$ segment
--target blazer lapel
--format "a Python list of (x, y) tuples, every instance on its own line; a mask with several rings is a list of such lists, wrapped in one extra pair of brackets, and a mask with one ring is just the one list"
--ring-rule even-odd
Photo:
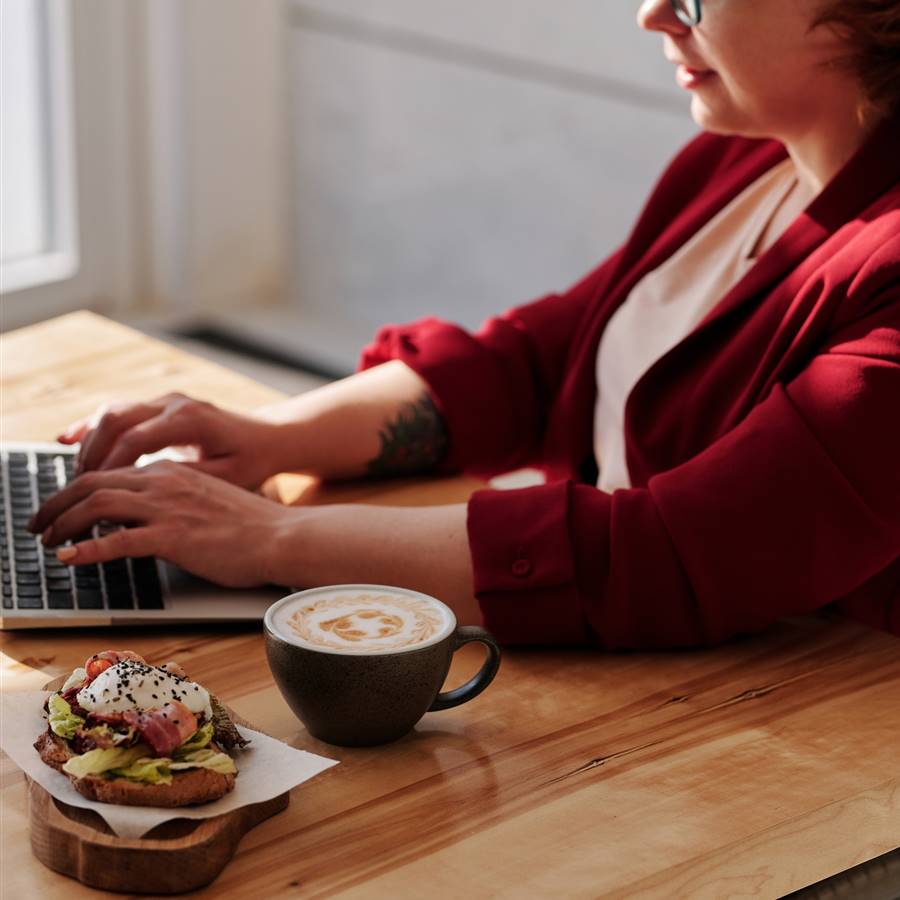
[(708, 313), (692, 334), (698, 333), (781, 281), (830, 236), (874, 202), (900, 179), (900, 114), (881, 122), (866, 142), (786, 231), (719, 303)]

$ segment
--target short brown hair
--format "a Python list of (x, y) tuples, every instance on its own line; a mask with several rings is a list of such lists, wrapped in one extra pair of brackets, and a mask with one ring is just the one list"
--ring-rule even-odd
[(823, 0), (821, 11), (812, 26), (828, 25), (846, 40), (849, 52), (834, 63), (844, 66), (860, 79), (870, 104), (885, 112), (900, 108), (900, 0)]

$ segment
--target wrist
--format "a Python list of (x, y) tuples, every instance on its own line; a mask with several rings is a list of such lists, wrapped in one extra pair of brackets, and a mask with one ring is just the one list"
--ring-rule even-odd
[(308, 463), (303, 454), (303, 439), (297, 423), (273, 422), (258, 418), (257, 443), (259, 451), (260, 466), (264, 471), (262, 480), (283, 472), (298, 472), (307, 471)]
[(277, 513), (273, 518), (269, 532), (260, 543), (260, 562), (261, 576), (264, 583), (293, 587), (308, 586), (309, 577), (304, 560), (304, 551), (307, 543), (301, 536), (304, 520), (311, 510), (303, 508), (276, 507)]

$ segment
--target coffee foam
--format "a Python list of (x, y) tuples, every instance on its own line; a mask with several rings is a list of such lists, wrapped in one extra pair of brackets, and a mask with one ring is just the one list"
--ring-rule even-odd
[(436, 642), (453, 627), (455, 621), (443, 605), (423, 595), (373, 589), (362, 587), (322, 593), (311, 591), (280, 607), (272, 617), (271, 623), (276, 632), (290, 641), (318, 649), (347, 653), (397, 652)]

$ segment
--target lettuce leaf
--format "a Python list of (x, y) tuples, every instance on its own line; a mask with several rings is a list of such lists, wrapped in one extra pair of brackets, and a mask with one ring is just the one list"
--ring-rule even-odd
[(168, 757), (152, 757), (150, 748), (144, 743), (130, 748), (95, 749), (70, 759), (62, 766), (65, 772), (76, 777), (103, 774), (113, 777), (123, 777), (131, 780), (154, 784), (169, 784), (172, 780), (172, 772), (193, 768), (205, 768), (224, 774), (237, 774), (235, 764), (227, 754), (208, 748), (182, 753), (176, 761)]
[(176, 748), (173, 755), (177, 758), (183, 757), (184, 754), (205, 748), (211, 742), (214, 732), (214, 727), (212, 721), (206, 723), (189, 738)]
[(238, 749), (243, 749), (251, 742), (241, 736), (226, 708), (216, 696), (210, 693), (210, 702), (213, 715), (213, 722), (216, 742), (227, 750)]
[(68, 690), (73, 687), (82, 685), (87, 677), (86, 669), (82, 667), (74, 669), (60, 690), (60, 693), (64, 693)]
[(207, 748), (187, 753), (177, 761), (171, 762), (169, 769), (175, 771), (193, 767), (206, 768), (224, 774), (236, 774), (237, 771), (233, 760), (227, 754)]
[(144, 757), (150, 757), (152, 750), (145, 744), (138, 744), (133, 747), (127, 748), (96, 748), (78, 756), (73, 756), (63, 766), (63, 771), (75, 777), (80, 777), (105, 773), (111, 769), (126, 768), (136, 761)]
[(48, 701), (48, 721), (51, 732), (67, 740), (72, 738), (79, 727), (85, 724), (85, 719), (73, 713), (71, 706), (60, 694), (52, 694)]
[(171, 760), (166, 757), (155, 758), (151, 757), (144, 757), (134, 761), (131, 765), (110, 770), (109, 774), (147, 783), (156, 784), (169, 784), (173, 781), (169, 767)]

